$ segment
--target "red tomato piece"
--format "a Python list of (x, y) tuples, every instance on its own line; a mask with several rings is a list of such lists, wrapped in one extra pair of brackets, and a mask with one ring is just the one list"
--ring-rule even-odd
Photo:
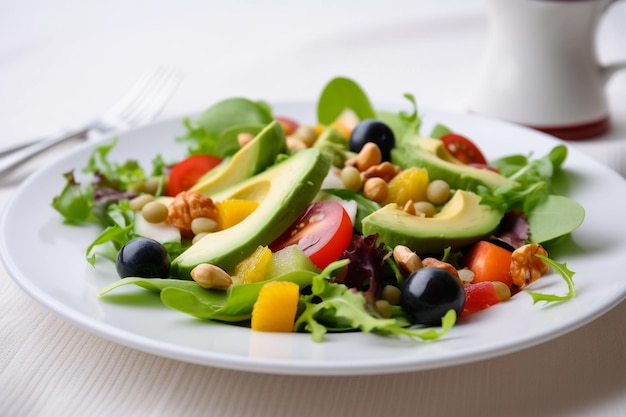
[(463, 264), (474, 273), (474, 278), (473, 283), (487, 281), (499, 281), (505, 284), (510, 288), (513, 284), (510, 269), (512, 257), (512, 252), (488, 241), (478, 241), (470, 250), (463, 260)]
[(189, 189), (206, 173), (222, 162), (222, 159), (215, 156), (203, 154), (193, 155), (174, 165), (170, 173), (168, 181), (167, 192), (168, 196), (175, 196), (179, 193)]
[(453, 133), (449, 133), (441, 137), (441, 139), (449, 152), (457, 159), (466, 164), (476, 164), (487, 165), (486, 159), (478, 147), (469, 139), (463, 136)]
[(298, 124), (295, 120), (286, 117), (280, 116), (276, 117), (275, 118), (279, 123), (282, 127), (284, 131), (286, 136), (292, 135), (295, 132), (299, 125)]
[(351, 241), (353, 226), (349, 216), (343, 207), (337, 201), (328, 201), (312, 203), (302, 215), (278, 238), (269, 245), (270, 249), (274, 252), (291, 245), (296, 244), (311, 260), (317, 266), (323, 269), (341, 256)]
[(499, 282), (484, 281), (467, 285), (464, 287), (465, 293), (465, 301), (463, 310), (460, 316), (463, 317), (476, 312), (480, 311), (506, 300), (510, 298), (511, 294), (509, 287)]

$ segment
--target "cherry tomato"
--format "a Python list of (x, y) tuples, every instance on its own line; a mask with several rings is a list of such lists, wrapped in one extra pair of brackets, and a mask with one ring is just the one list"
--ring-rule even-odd
[(287, 136), (291, 135), (295, 132), (298, 127), (298, 123), (294, 120), (286, 117), (280, 116), (275, 117), (275, 118), (279, 123), (282, 127), (284, 131)]
[(463, 136), (453, 133), (449, 133), (441, 137), (441, 139), (449, 152), (457, 159), (466, 164), (470, 164), (470, 163), (487, 165), (487, 162), (484, 156), (478, 147), (469, 139)]
[(215, 156), (203, 154), (193, 155), (174, 165), (170, 173), (167, 189), (168, 195), (175, 196), (179, 193), (187, 190), (193, 186), (197, 182), (199, 178), (223, 161)]
[(306, 254), (317, 267), (323, 268), (340, 257), (348, 246), (352, 238), (353, 226), (349, 216), (341, 205), (335, 201), (312, 202), (303, 215), (299, 218), (278, 238), (270, 246), (271, 251), (276, 251), (288, 246), (295, 244)]

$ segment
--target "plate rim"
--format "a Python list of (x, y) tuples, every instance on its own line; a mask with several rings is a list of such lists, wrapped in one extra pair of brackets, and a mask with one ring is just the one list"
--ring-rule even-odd
[[(23, 277), (19, 267), (8, 255), (5, 232), (0, 231), (0, 257), (10, 278), (27, 294), (45, 307), (71, 323), (103, 338), (134, 349), (172, 359), (203, 365), (235, 370), (275, 374), (302, 375), (365, 375), (384, 374), (436, 369), (479, 361), (504, 355), (541, 344), (570, 332), (594, 320), (618, 305), (626, 296), (626, 284), (622, 286), (622, 291), (611, 299), (577, 321), (561, 326), (557, 330), (549, 329), (513, 346), (513, 339), (501, 344), (498, 349), (480, 349), (470, 355), (444, 356), (428, 363), (408, 364), (402, 360), (386, 362), (389, 366), (381, 369), (380, 365), (368, 366), (367, 362), (357, 361), (342, 365), (337, 363), (321, 361), (302, 362), (286, 360), (263, 359), (219, 354), (212, 352), (208, 355), (195, 349), (152, 339), (146, 336), (131, 335), (128, 330), (121, 329), (108, 323), (96, 321), (92, 318), (76, 312), (39, 288), (29, 284), (35, 284), (27, 277)], [(19, 196), (31, 187), (40, 177), (63, 161), (110, 140), (114, 135), (107, 135), (96, 141), (81, 144), (75, 149), (45, 165), (32, 174), (9, 196), (0, 213), (0, 225), (5, 225), (12, 207), (19, 202)], [(497, 123), (508, 129), (517, 129), (533, 135), (539, 135), (555, 144), (564, 143), (574, 152), (595, 163), (596, 167), (620, 178), (619, 174), (567, 143), (537, 131), (503, 121), (477, 115), (456, 113), (448, 111), (424, 107), (426, 112), (464, 118), (471, 118), (481, 123)], [(199, 113), (187, 115), (175, 116), (117, 134), (121, 137), (151, 126), (178, 124), (186, 117), (196, 117)], [(276, 102), (272, 106), (311, 106), (312, 102), (300, 100)], [(300, 336), (311, 338), (307, 333)]]

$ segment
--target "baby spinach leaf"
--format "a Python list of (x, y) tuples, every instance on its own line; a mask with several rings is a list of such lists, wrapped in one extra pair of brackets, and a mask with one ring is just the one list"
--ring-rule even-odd
[(583, 222), (585, 215), (585, 210), (579, 203), (567, 197), (558, 195), (549, 195), (546, 199), (538, 203), (527, 216), (527, 220), (531, 229), (530, 241), (537, 243), (543, 243), (567, 234), (578, 228)]
[(366, 94), (358, 84), (350, 79), (342, 77), (338, 77), (331, 80), (324, 88), (318, 100), (317, 107), (317, 114), (318, 122), (323, 125), (331, 125), (345, 109), (350, 109), (362, 120), (376, 117), (375, 111)]
[(287, 281), (294, 282), (302, 288), (310, 285), (316, 273), (309, 271), (294, 271), (269, 280), (250, 284), (234, 285), (225, 291), (206, 289), (202, 288), (194, 281), (189, 280), (145, 278), (131, 277), (122, 279), (102, 289), (98, 294), (102, 296), (119, 287), (126, 285), (133, 284), (152, 291), (159, 292), (162, 301), (166, 306), (198, 318), (234, 322), (243, 321), (250, 318), (253, 306), (263, 285), (271, 281)]
[[(257, 102), (244, 98), (235, 97), (226, 99), (218, 102), (208, 108), (194, 121), (188, 118), (184, 120), (183, 124), (188, 132), (176, 139), (180, 141), (187, 141), (191, 142), (189, 154), (204, 153), (224, 157), (233, 153), (233, 133), (233, 129), (238, 129), (242, 132), (244, 127), (252, 127), (257, 130), (271, 122), (273, 118), (269, 105), (265, 102)], [(225, 144), (220, 142), (226, 140)]]

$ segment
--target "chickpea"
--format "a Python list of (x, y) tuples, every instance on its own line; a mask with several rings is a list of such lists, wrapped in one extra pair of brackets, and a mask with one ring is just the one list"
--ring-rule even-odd
[(442, 180), (434, 180), (430, 182), (427, 188), (427, 197), (430, 202), (436, 205), (445, 203), (449, 200), (451, 192), (450, 187), (448, 183)]
[(131, 210), (136, 211), (136, 212), (141, 211), (144, 206), (148, 203), (154, 201), (154, 196), (150, 194), (142, 194), (138, 196), (129, 201)]
[(357, 192), (362, 189), (363, 183), (359, 170), (353, 166), (345, 166), (341, 171), (341, 177), (343, 184), (347, 189), (352, 191)]
[(142, 209), (141, 208), (141, 213), (145, 220), (150, 223), (160, 223), (165, 221), (168, 216), (168, 207), (162, 203), (157, 201), (151, 201), (144, 205)]

